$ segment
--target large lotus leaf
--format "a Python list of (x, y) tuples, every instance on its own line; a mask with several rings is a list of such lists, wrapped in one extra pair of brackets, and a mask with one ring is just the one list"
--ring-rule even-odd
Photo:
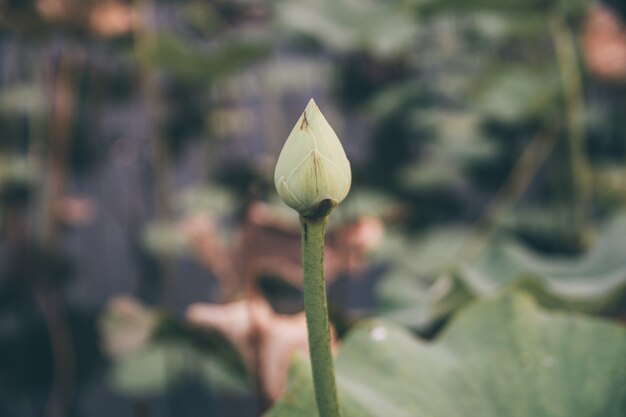
[(390, 233), (376, 250), (374, 260), (391, 265), (376, 288), (378, 311), (383, 317), (416, 330), (422, 334), (429, 334), (446, 318), (461, 305), (472, 299), (473, 295), (453, 273), (460, 253), (471, 230), (462, 226), (449, 226), (434, 229), (424, 234), (418, 239), (411, 239), (396, 233)]
[(618, 312), (626, 298), (626, 215), (615, 219), (609, 223), (592, 249), (582, 257), (564, 258), (541, 255), (511, 239), (495, 239), (478, 261), (471, 263), (459, 261), (459, 249), (468, 236), (461, 228), (455, 233), (454, 229), (432, 232), (424, 237), (421, 243), (388, 244), (383, 248), (387, 254), (383, 259), (391, 260), (395, 265), (378, 285), (377, 292), (380, 311), (385, 317), (423, 333), (428, 333), (435, 326), (472, 298), (489, 296), (506, 287), (522, 287), (533, 293), (543, 306), (572, 309), (589, 313), (609, 314)]
[[(542, 311), (527, 294), (507, 293), (494, 299), (485, 300), (471, 305), (458, 316), (434, 344), (415, 339), (408, 331), (389, 323), (376, 321), (360, 325), (349, 334), (335, 362), (340, 399), (345, 417), (573, 417), (618, 417), (626, 414), (626, 330), (619, 325), (572, 314), (556, 314)], [(303, 363), (295, 365), (288, 391), (265, 417), (317, 416), (308, 368)]]
[(384, 318), (414, 329), (423, 335), (429, 335), (436, 331), (438, 326), (458, 308), (472, 299), (474, 295), (453, 275), (443, 273), (435, 278), (415, 276), (409, 271), (403, 268), (395, 268), (386, 274), (385, 278), (379, 285), (377, 289), (379, 314)]
[(510, 241), (491, 245), (484, 257), (475, 265), (465, 265), (460, 268), (460, 279), (478, 295), (485, 295), (493, 293), (506, 285), (516, 284), (529, 287), (540, 297), (545, 304), (574, 308), (589, 312), (606, 312), (617, 308), (626, 294), (626, 217), (622, 216), (615, 219), (610, 223), (591, 251), (579, 258), (554, 258), (542, 256), (531, 251), (518, 243)]

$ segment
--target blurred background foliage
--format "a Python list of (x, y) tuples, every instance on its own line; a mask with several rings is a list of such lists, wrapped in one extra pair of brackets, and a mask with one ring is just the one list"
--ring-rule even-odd
[(624, 204), (626, 197), (626, 11), (621, 1), (546, 0), (341, 0), (222, 0), (3, 0), (0, 10), (0, 416), (211, 415), (255, 416), (266, 410), (282, 393), (293, 351), (305, 351), (297, 217), (277, 201), (272, 182), (275, 159), (308, 98), (314, 97), (344, 143), (354, 171), (353, 191), (334, 217), (328, 237), (326, 255), (332, 317), (338, 341), (363, 316), (380, 315), (424, 337), (435, 337), (448, 319), (468, 303), (512, 287), (527, 290), (544, 308), (572, 310), (619, 319), (626, 313), (626, 270)]

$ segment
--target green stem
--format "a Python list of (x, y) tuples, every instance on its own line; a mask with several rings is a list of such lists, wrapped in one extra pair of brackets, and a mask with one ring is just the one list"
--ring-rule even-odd
[(586, 216), (592, 195), (591, 181), (592, 177), (591, 167), (585, 151), (586, 134), (585, 129), (585, 106), (583, 76), (581, 72), (575, 38), (571, 30), (561, 18), (553, 17), (550, 21), (550, 27), (563, 86), (569, 143), (569, 152), (571, 173), (573, 180), (575, 201), (573, 217), (575, 229), (578, 233), (578, 238), (584, 247), (589, 242), (589, 230), (586, 220)]
[(317, 405), (320, 417), (341, 417), (335, 380), (333, 359), (330, 347), (330, 332), (327, 308), (323, 258), (324, 238), (327, 217), (316, 219), (301, 217), (304, 281), (304, 300), (313, 377)]

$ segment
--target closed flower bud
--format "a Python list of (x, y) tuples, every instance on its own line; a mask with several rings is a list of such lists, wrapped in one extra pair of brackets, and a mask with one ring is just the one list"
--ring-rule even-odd
[(314, 218), (324, 217), (347, 196), (351, 183), (351, 172), (350, 165), (342, 146), (337, 136), (318, 108), (312, 98), (286, 141), (278, 159), (274, 178), (277, 191), (284, 202), (305, 217)]

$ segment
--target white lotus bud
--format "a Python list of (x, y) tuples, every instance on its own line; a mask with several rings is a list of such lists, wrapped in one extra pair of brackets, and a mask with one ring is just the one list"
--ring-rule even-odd
[(331, 210), (345, 198), (349, 191), (351, 183), (351, 172), (350, 165), (338, 137), (320, 111), (312, 98), (286, 141), (277, 161), (274, 179), (276, 188), (280, 196), (285, 203), (305, 217), (315, 218), (327, 216)]

